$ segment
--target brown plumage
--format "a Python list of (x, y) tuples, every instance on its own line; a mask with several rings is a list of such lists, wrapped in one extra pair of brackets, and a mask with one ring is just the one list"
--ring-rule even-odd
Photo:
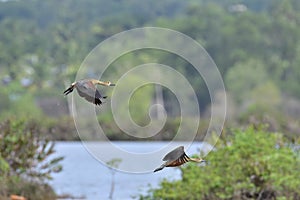
[(182, 165), (185, 163), (190, 161), (200, 163), (200, 162), (204, 162), (206, 161), (200, 158), (191, 158), (185, 154), (183, 145), (182, 147), (181, 145), (180, 147), (178, 147), (167, 154), (165, 156), (163, 159), (163, 161), (167, 161), (158, 168), (154, 170), (154, 172), (162, 170), (165, 167), (174, 167)]
[(70, 93), (76, 88), (79, 95), (84, 98), (88, 101), (97, 105), (101, 105), (103, 103), (102, 100), (103, 99), (107, 98), (107, 96), (102, 96), (98, 89), (96, 87), (97, 84), (105, 86), (114, 86), (116, 85), (108, 81), (105, 82), (94, 79), (84, 79), (75, 82), (71, 84), (69, 88), (67, 88), (64, 92), (65, 95), (68, 95)]

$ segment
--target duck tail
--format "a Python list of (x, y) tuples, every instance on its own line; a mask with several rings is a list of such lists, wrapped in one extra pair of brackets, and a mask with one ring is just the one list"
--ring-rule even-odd
[(63, 92), (65, 94), (63, 95), (68, 95), (70, 93), (74, 90), (74, 86), (76, 86), (72, 84), (72, 85)]
[(160, 167), (155, 169), (154, 172), (156, 172), (162, 170), (165, 166), (166, 165), (161, 165)]

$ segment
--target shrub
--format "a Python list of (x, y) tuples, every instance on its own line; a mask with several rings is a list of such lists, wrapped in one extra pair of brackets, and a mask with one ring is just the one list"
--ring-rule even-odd
[(299, 199), (300, 197), (299, 187), (300, 183), (300, 157), (291, 148), (287, 146), (280, 133), (269, 133), (262, 130), (254, 130), (254, 128), (248, 128), (244, 131), (240, 130), (235, 130), (230, 138), (220, 139), (217, 150), (209, 153), (206, 159), (209, 163), (205, 166), (198, 166), (194, 164), (188, 164), (184, 167), (180, 168), (182, 172), (181, 180), (172, 182), (166, 180), (162, 181), (159, 189), (150, 189), (147, 196), (143, 196), (139, 199), (201, 199), (208, 200), (231, 199)]
[(26, 122), (23, 120), (7, 120), (0, 124), (0, 170), (1, 174), (0, 179), (0, 196), (6, 196), (15, 193), (25, 195), (30, 199), (55, 199), (55, 194), (51, 188), (45, 182), (46, 180), (51, 179), (51, 173), (61, 171), (62, 167), (58, 163), (63, 157), (49, 158), (54, 152), (54, 144), (40, 135), (40, 128), (37, 124)]

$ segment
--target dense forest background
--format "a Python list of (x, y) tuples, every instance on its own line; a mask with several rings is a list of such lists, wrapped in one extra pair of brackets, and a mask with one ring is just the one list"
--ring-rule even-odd
[[(54, 139), (77, 139), (75, 128), (69, 114), (67, 99), (63, 97), (62, 92), (69, 83), (75, 80), (76, 73), (87, 54), (100, 42), (117, 33), (134, 28), (148, 26), (155, 26), (169, 28), (182, 32), (199, 42), (207, 51), (215, 62), (222, 75), (226, 88), (228, 103), (226, 124), (229, 126), (238, 125), (267, 123), (272, 131), (283, 131), (289, 139), (295, 140), (299, 139), (300, 129), (299, 119), (300, 113), (300, 11), (300, 2), (296, 0), (243, 0), (183, 1), (169, 0), (161, 2), (157, 0), (147, 1), (132, 0), (128, 1), (78, 0), (42, 0), (21, 0), (17, 1), (0, 1), (0, 74), (1, 86), (0, 119), (27, 117), (42, 124), (45, 133), (51, 132)], [(133, 52), (121, 57), (115, 62), (130, 67), (145, 63), (154, 62), (166, 64), (173, 67), (188, 77), (197, 94), (204, 117), (199, 128), (199, 140), (206, 129), (209, 117), (210, 101), (206, 86), (188, 63), (167, 53), (148, 50)], [(174, 96), (164, 87), (163, 97), (169, 116), (168, 121), (163, 130), (171, 133), (178, 125), (178, 102), (174, 100)], [(137, 110), (132, 106), (133, 117), (138, 121), (147, 121), (147, 110), (155, 94), (154, 89), (140, 90), (141, 95), (136, 95), (140, 103), (135, 105)], [(127, 135), (116, 136), (120, 131), (114, 122), (109, 111), (104, 111), (99, 117), (111, 139), (132, 139)], [(155, 139), (169, 139), (170, 135), (158, 135)], [(217, 98), (225, 98), (224, 94), (220, 94)]]

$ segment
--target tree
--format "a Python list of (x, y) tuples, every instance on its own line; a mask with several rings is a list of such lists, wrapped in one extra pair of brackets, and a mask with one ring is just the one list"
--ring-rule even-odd
[(292, 0), (283, 0), (278, 3), (273, 5), (273, 9), (270, 13), (270, 16), (273, 20), (271, 26), (267, 29), (269, 38), (271, 39), (269, 47), (272, 50), (273, 54), (268, 58), (270, 63), (269, 67), (271, 73), (274, 78), (279, 84), (278, 84), (285, 93), (299, 98), (299, 80), (300, 75), (299, 64), (299, 54), (300, 42), (299, 37), (300, 31), (299, 26), (300, 22), (299, 7), (299, 2)]
[(225, 80), (226, 85), (229, 91), (233, 95), (237, 102), (237, 103), (241, 103), (251, 97), (250, 93), (253, 89), (262, 85), (268, 81), (269, 79), (268, 75), (263, 63), (261, 61), (257, 60), (250, 59), (249, 61), (236, 63), (233, 67), (230, 68), (226, 75)]

